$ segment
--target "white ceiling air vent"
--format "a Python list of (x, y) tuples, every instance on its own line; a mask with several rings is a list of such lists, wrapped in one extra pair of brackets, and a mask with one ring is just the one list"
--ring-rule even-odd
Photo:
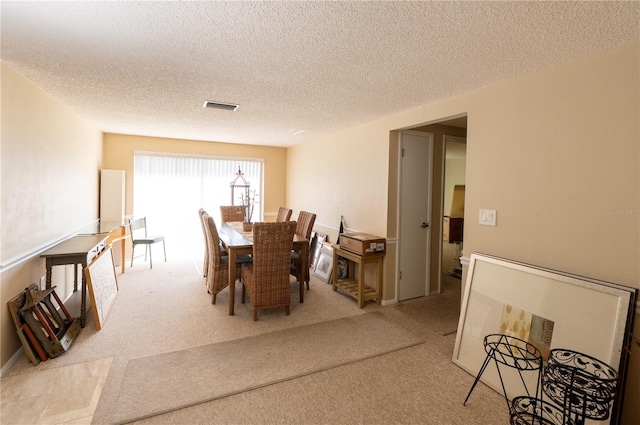
[(221, 109), (223, 110), (234, 111), (240, 106), (237, 104), (227, 103), (223, 102), (211, 101), (204, 101), (203, 108)]

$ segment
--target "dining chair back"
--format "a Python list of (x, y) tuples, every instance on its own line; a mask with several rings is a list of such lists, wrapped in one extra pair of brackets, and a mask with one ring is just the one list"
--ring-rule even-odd
[[(310, 238), (316, 218), (316, 214), (304, 211), (300, 211), (298, 215), (297, 224), (295, 234), (306, 239), (311, 243), (311, 238)], [(293, 251), (291, 255), (291, 275), (295, 276), (299, 282), (304, 279), (307, 290), (309, 289), (309, 285), (310, 275), (309, 270), (302, 270), (298, 251)], [(311, 264), (309, 259), (306, 264)], [(311, 249), (307, 250), (310, 254)]]
[(295, 234), (299, 236), (304, 238), (309, 239), (316, 219), (316, 214), (304, 211), (300, 211), (297, 220), (297, 224)]
[(204, 242), (204, 247), (203, 270), (203, 277), (207, 277), (208, 268), (209, 260), (209, 250), (207, 236), (206, 231), (205, 214), (208, 218), (208, 213), (202, 208), (198, 209), (199, 218), (203, 234)]
[(212, 294), (212, 304), (215, 304), (217, 295), (221, 291), (229, 285), (229, 277), (228, 256), (222, 256), (219, 248), (220, 244), (219, 237), (215, 223), (212, 217), (205, 213), (204, 219), (205, 225), (205, 231), (207, 242), (207, 248), (209, 253), (206, 279), (207, 287), (207, 291)]
[[(229, 256), (227, 252), (221, 245), (218, 231), (214, 219), (205, 212), (205, 229), (207, 241), (207, 247), (209, 251), (209, 259), (208, 270), (206, 280), (208, 293), (212, 294), (212, 304), (216, 304), (217, 294), (228, 286), (230, 281), (229, 276)], [(236, 264), (250, 263), (252, 259), (250, 255), (240, 255), (236, 257)], [(237, 266), (236, 279), (240, 279), (240, 267)]]
[(230, 222), (244, 222), (244, 207), (240, 205), (232, 205), (230, 206), (220, 206), (221, 218), (222, 223)]
[(132, 244), (131, 267), (133, 266), (134, 255), (136, 246), (141, 245), (145, 245), (145, 260), (146, 262), (147, 252), (149, 253), (150, 268), (152, 268), (152, 252), (151, 245), (162, 242), (163, 246), (164, 256), (166, 263), (166, 249), (164, 236), (157, 235), (151, 236), (147, 233), (146, 217), (130, 220), (129, 225)]
[(290, 274), (291, 254), (296, 223), (289, 221), (285, 222), (255, 223), (253, 227), (253, 262), (249, 264), (243, 264), (241, 268), (243, 287), (242, 302), (245, 298), (245, 292), (249, 293), (250, 301), (253, 312), (254, 321), (258, 319), (258, 310), (284, 307), (286, 316), (290, 314)]
[(284, 222), (289, 221), (292, 213), (292, 209), (289, 209), (284, 207), (280, 207), (278, 213), (276, 220), (276, 222)]

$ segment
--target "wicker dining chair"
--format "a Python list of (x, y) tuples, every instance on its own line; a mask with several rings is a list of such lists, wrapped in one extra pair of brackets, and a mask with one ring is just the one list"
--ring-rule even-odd
[(276, 220), (276, 222), (284, 222), (289, 221), (292, 213), (292, 209), (289, 209), (284, 207), (280, 207), (278, 213)]
[[(304, 211), (299, 212), (295, 234), (306, 239), (311, 243), (310, 237), (316, 218), (316, 214)], [(302, 270), (298, 251), (292, 251), (291, 256), (291, 275), (295, 276), (298, 282), (300, 282), (302, 278), (305, 282), (307, 290), (309, 289), (309, 285), (310, 275), (309, 270)], [(309, 259), (306, 264), (311, 264)], [(312, 252), (309, 248), (308, 253)]]
[(245, 218), (244, 217), (244, 207), (240, 205), (234, 205), (230, 206), (220, 206), (221, 220), (223, 223), (228, 222), (243, 222)]
[(253, 228), (253, 262), (249, 264), (242, 264), (241, 273), (243, 285), (242, 302), (245, 302), (245, 293), (248, 292), (253, 313), (254, 321), (258, 320), (258, 310), (284, 307), (286, 316), (290, 314), (291, 293), (289, 275), (291, 259), (291, 254), (296, 223), (290, 221), (284, 222), (254, 223)]
[[(209, 258), (208, 269), (206, 279), (207, 287), (207, 291), (212, 294), (212, 304), (216, 304), (217, 294), (229, 285), (229, 257), (226, 252), (222, 249), (216, 225), (212, 217), (206, 213), (204, 214), (206, 226), (205, 229), (207, 240), (207, 245), (209, 253)], [(251, 256), (247, 255), (241, 255), (236, 258), (236, 264), (241, 264), (251, 262)], [(240, 266), (237, 270), (236, 280), (240, 278)]]
[[(204, 238), (205, 246), (204, 256), (203, 263), (203, 277), (207, 277), (210, 253), (210, 249), (209, 244), (207, 238), (206, 227), (208, 226), (207, 221), (209, 214), (202, 207), (198, 211), (202, 228)], [(220, 244), (219, 248), (222, 256), (228, 255), (228, 254), (221, 244)]]
[(204, 209), (200, 208), (198, 211), (201, 226), (203, 234), (204, 242), (204, 246), (203, 271), (203, 277), (207, 277), (209, 260), (209, 250), (207, 238), (206, 229), (207, 223), (206, 225), (205, 214), (208, 218), (208, 215)]

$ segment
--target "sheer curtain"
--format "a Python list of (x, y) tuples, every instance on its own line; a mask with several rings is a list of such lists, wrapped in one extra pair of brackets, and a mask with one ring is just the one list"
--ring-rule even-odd
[[(168, 254), (174, 258), (187, 256), (195, 258), (201, 257), (204, 250), (204, 241), (198, 215), (198, 209), (202, 207), (213, 217), (218, 226), (220, 223), (219, 205), (232, 205), (230, 183), (234, 180), (239, 169), (250, 186), (251, 191), (256, 190), (255, 208), (252, 221), (261, 221), (263, 214), (261, 194), (263, 185), (263, 161), (234, 158), (191, 156), (172, 154), (167, 155), (144, 152), (134, 152), (134, 167), (133, 190), (134, 217), (147, 217), (147, 225), (150, 233), (165, 235)], [(238, 205), (241, 201), (237, 199), (233, 202)]]

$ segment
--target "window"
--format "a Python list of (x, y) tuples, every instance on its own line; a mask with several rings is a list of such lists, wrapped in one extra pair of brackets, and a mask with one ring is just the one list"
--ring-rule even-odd
[[(186, 254), (198, 259), (204, 251), (204, 241), (198, 215), (198, 209), (202, 207), (220, 224), (219, 205), (232, 205), (230, 184), (235, 178), (239, 168), (250, 185), (252, 191), (256, 191), (255, 207), (253, 221), (261, 221), (263, 214), (261, 195), (263, 191), (263, 160), (204, 156), (193, 156), (173, 154), (161, 154), (137, 151), (134, 156), (133, 201), (134, 217), (147, 216), (149, 232), (163, 234), (167, 240), (167, 249), (174, 256)], [(233, 204), (240, 204), (240, 199), (235, 199)]]

